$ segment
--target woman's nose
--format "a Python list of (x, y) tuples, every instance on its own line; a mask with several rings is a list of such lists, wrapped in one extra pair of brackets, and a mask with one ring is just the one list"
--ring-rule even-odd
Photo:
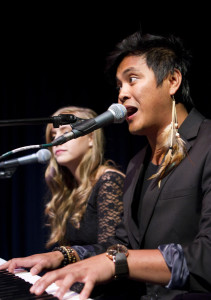
[(54, 137), (54, 139), (55, 139), (61, 136), (63, 134), (59, 131), (61, 130), (56, 130)]

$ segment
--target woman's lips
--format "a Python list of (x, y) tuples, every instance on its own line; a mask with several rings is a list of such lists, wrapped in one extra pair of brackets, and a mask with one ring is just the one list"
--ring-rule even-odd
[(66, 151), (62, 149), (59, 149), (55, 151), (55, 155), (57, 156)]

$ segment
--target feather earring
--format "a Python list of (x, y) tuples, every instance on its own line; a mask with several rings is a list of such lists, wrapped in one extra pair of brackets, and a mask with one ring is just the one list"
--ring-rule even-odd
[(156, 174), (152, 175), (149, 179), (151, 179), (156, 178), (158, 183), (159, 188), (160, 187), (161, 181), (165, 176), (183, 160), (186, 155), (186, 152), (185, 143), (178, 132), (178, 125), (176, 109), (176, 105), (174, 96), (172, 96), (172, 120), (171, 124), (167, 126), (163, 133), (163, 143), (162, 147), (163, 153), (165, 153), (161, 166)]

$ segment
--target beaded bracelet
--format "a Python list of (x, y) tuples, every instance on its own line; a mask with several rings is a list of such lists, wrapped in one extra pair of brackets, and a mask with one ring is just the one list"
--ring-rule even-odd
[(77, 261), (74, 249), (70, 247), (66, 246), (68, 247), (61, 246), (67, 250), (68, 257), (69, 263), (69, 264), (74, 263)]
[(75, 263), (77, 261), (76, 256), (74, 251), (75, 250), (70, 247), (60, 246), (61, 247), (56, 247), (51, 251), (59, 251), (63, 254), (64, 258), (61, 265), (62, 267), (72, 263)]

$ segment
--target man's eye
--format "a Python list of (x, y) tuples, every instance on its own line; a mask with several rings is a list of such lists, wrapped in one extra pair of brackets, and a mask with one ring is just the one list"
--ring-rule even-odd
[(138, 79), (135, 77), (130, 77), (130, 79), (129, 79), (131, 83), (132, 83)]

